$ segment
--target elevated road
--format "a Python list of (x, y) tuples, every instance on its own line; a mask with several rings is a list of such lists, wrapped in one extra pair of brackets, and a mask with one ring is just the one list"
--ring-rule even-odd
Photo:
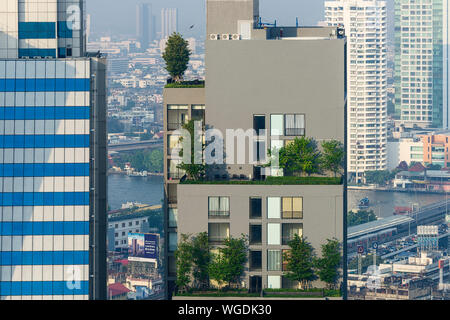
[(162, 148), (163, 144), (163, 143), (162, 139), (158, 139), (156, 140), (151, 140), (141, 141), (129, 143), (113, 144), (109, 144), (108, 147), (108, 152), (122, 152), (138, 150), (149, 149)]

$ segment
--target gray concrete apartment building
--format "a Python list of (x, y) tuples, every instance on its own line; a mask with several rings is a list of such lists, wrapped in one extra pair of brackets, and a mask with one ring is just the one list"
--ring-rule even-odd
[[(312, 137), (318, 142), (335, 139), (345, 143), (346, 76), (345, 59), (346, 40), (341, 29), (334, 27), (284, 27), (260, 24), (258, 0), (207, 0), (206, 79), (204, 88), (166, 88), (164, 92), (166, 227), (166, 254), (168, 258), (167, 273), (170, 293), (177, 273), (173, 254), (179, 234), (195, 234), (208, 231), (211, 243), (218, 245), (224, 237), (246, 234), (250, 237), (249, 258), (242, 284), (249, 289), (258, 290), (262, 288), (293, 288), (295, 284), (283, 277), (283, 250), (289, 249), (287, 242), (295, 233), (306, 237), (318, 253), (327, 239), (338, 238), (342, 243), (345, 252), (345, 224), (346, 190), (345, 181), (340, 185), (272, 185), (254, 182), (263, 180), (266, 174), (259, 167), (249, 163), (237, 164), (209, 165), (206, 174), (208, 183), (185, 184), (179, 182), (184, 173), (175, 168), (178, 162), (174, 159), (178, 138), (171, 134), (190, 119), (203, 119), (206, 128), (219, 129), (225, 135), (226, 129), (266, 130), (270, 138), (259, 146), (265, 150), (284, 146), (300, 136)], [(240, 184), (232, 184), (233, 180), (240, 180)]]

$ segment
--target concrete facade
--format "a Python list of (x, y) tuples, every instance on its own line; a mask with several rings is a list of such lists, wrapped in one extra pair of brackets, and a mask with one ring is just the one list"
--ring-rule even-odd
[[(229, 236), (239, 238), (242, 234), (250, 235), (250, 226), (259, 224), (262, 228), (262, 239), (261, 244), (250, 244), (249, 249), (253, 251), (262, 251), (262, 265), (261, 270), (252, 270), (247, 262), (245, 275), (242, 279), (248, 288), (250, 284), (250, 276), (261, 276), (262, 282), (262, 288), (269, 288), (268, 277), (280, 277), (284, 274), (282, 269), (275, 271), (268, 271), (268, 259), (267, 254), (268, 250), (288, 250), (289, 246), (283, 243), (282, 238), (279, 245), (268, 244), (269, 231), (268, 224), (272, 224), (281, 228), (280, 234), (283, 239), (282, 225), (301, 224), (303, 237), (314, 247), (319, 257), (321, 245), (326, 243), (326, 239), (343, 239), (343, 216), (344, 186), (317, 186), (285, 185), (281, 186), (265, 185), (187, 185), (179, 184), (178, 189), (178, 234), (194, 234), (208, 230), (208, 224), (215, 223), (229, 223)], [(303, 219), (268, 219), (268, 207), (267, 198), (272, 197), (299, 197), (303, 197)], [(230, 214), (228, 218), (208, 217), (208, 197), (225, 196), (230, 198)], [(250, 198), (262, 198), (262, 210), (261, 218), (250, 219)], [(322, 286), (318, 281), (312, 285)]]
[[(258, 244), (250, 244), (249, 261), (253, 252), (260, 252), (261, 266), (255, 269), (248, 263), (242, 279), (244, 287), (255, 290), (266, 288), (292, 288), (294, 284), (283, 281), (281, 251), (289, 248), (286, 244), (288, 239), (283, 239), (283, 227), (292, 230), (307, 238), (320, 256), (322, 244), (328, 239), (335, 238), (342, 242), (345, 256), (345, 231), (346, 185), (271, 185), (257, 182), (257, 167), (249, 157), (250, 141), (245, 141), (245, 161), (238, 161), (237, 146), (227, 147), (226, 130), (266, 130), (265, 134), (258, 135), (257, 142), (266, 139), (259, 149), (265, 150), (283, 146), (301, 136), (312, 137), (319, 143), (326, 140), (340, 140), (345, 146), (346, 140), (345, 124), (346, 120), (346, 39), (338, 27), (291, 27), (265, 26), (259, 23), (259, 0), (207, 0), (208, 18), (206, 48), (206, 79), (205, 88), (165, 88), (164, 101), (166, 220), (167, 241), (166, 252), (168, 259), (167, 269), (169, 294), (172, 289), (176, 269), (172, 251), (177, 248), (172, 244), (180, 239), (180, 234), (196, 234), (209, 231), (213, 224), (229, 224), (225, 236), (238, 237), (251, 234), (251, 226), (260, 226), (261, 239)], [(180, 147), (172, 136), (173, 132), (195, 116), (199, 117), (198, 107), (204, 105), (204, 129), (218, 129), (224, 136), (224, 156), (231, 156), (224, 164), (213, 164), (208, 166), (206, 176), (207, 180), (243, 180), (245, 184), (232, 184), (208, 181), (208, 184), (179, 184), (181, 179), (186, 179), (184, 173), (177, 170), (173, 156)], [(268, 217), (268, 198), (277, 198), (280, 203), (279, 212), (284, 198), (294, 198), (302, 204), (301, 214), (290, 220), (278, 212), (278, 218)], [(229, 216), (210, 216), (209, 197), (225, 197), (229, 207)], [(257, 219), (250, 218), (250, 198), (260, 198), (262, 208), (261, 217)], [(268, 269), (268, 250), (275, 251), (279, 260), (277, 267)], [(210, 231), (210, 240), (214, 247), (220, 244)], [(266, 159), (260, 159), (259, 165)]]

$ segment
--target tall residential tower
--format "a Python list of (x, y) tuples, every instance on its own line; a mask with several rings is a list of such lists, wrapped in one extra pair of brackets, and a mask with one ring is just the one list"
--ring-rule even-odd
[(167, 38), (174, 33), (178, 31), (178, 9), (174, 8), (163, 8), (161, 11), (161, 39), (165, 39)]
[(148, 49), (150, 43), (154, 40), (154, 36), (155, 30), (154, 31), (155, 23), (155, 18), (152, 13), (152, 9), (151, 4), (146, 3), (142, 3), (137, 5), (136, 12), (137, 33), (138, 39), (141, 45), (141, 49), (145, 50)]
[(395, 103), (396, 117), (404, 124), (411, 127), (415, 126), (420, 127), (445, 128), (449, 127), (449, 61), (449, 0), (419, 0), (413, 1), (395, 0)]
[(328, 26), (341, 26), (345, 28), (348, 43), (347, 52), (348, 122), (347, 128), (348, 142), (348, 162), (347, 166), (349, 178), (356, 182), (364, 182), (364, 174), (368, 171), (386, 170), (387, 162), (387, 31), (387, 21), (386, 2), (374, 0), (337, 0), (325, 2), (325, 18)]
[(106, 60), (99, 54), (92, 55), (85, 52), (83, 17), (84, 1), (9, 0), (0, 2), (0, 300), (28, 299), (42, 300), (106, 299)]

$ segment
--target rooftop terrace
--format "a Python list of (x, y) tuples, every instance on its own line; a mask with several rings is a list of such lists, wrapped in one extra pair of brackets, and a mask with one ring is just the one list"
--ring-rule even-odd
[(183, 180), (179, 183), (184, 184), (199, 184), (222, 185), (342, 185), (344, 180), (340, 177), (335, 178), (333, 177), (268, 177), (264, 180), (255, 180), (233, 179), (224, 179), (220, 180), (218, 179), (210, 180), (206, 179), (202, 180)]

